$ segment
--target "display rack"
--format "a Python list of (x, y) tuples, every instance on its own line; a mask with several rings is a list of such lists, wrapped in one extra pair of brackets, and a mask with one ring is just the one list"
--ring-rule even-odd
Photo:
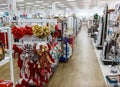
[[(115, 29), (115, 26), (118, 30), (119, 29), (119, 25), (116, 25), (120, 22), (117, 20), (119, 15), (118, 12), (119, 14), (119, 8), (118, 10), (119, 6), (116, 8), (115, 9), (115, 13), (114, 17), (116, 15), (117, 18), (114, 19), (113, 17), (112, 20), (109, 20), (113, 23), (111, 24), (109, 24), (108, 21), (108, 6), (106, 6), (106, 8), (104, 20), (104, 28), (102, 41), (104, 46), (103, 49), (101, 56), (101, 58), (102, 62), (106, 65), (111, 65), (116, 57), (115, 54), (116, 56), (116, 41), (119, 35), (117, 32), (115, 33), (112, 32), (112, 36), (111, 34), (112, 38), (111, 39), (108, 31), (110, 31), (109, 26), (112, 26), (113, 31), (115, 31), (114, 27)], [(114, 57), (110, 58), (112, 57), (109, 55), (113, 54), (109, 51), (112, 49), (112, 46), (115, 47), (114, 51), (114, 55), (113, 53)]]
[[(62, 54), (60, 58), (60, 61), (63, 62), (67, 62), (72, 55), (73, 51), (74, 35), (73, 31), (74, 33), (73, 24), (73, 17), (71, 17), (67, 19), (61, 19), (61, 22), (59, 24), (61, 25), (61, 29), (60, 29), (62, 33), (61, 36), (61, 40), (58, 40), (61, 42)], [(67, 37), (69, 36), (69, 33), (67, 35), (67, 31), (69, 30), (69, 27), (72, 31), (72, 34), (70, 34), (71, 37)]]
[(8, 55), (6, 55), (4, 59), (0, 61), (0, 67), (1, 67), (7, 63), (10, 62), (10, 67), (9, 65), (10, 69), (10, 74), (11, 80), (14, 84), (14, 76), (13, 63), (12, 50), (12, 40), (11, 36), (12, 38), (11, 33), (11, 28), (9, 27), (0, 27), (0, 32), (4, 32), (8, 33), (8, 48), (9, 52), (8, 50)]
[[(52, 34), (50, 34), (50, 35), (43, 38), (40, 38), (36, 36), (33, 34), (29, 36), (27, 34), (25, 35), (21, 38), (20, 37), (19, 42), (15, 42), (15, 44), (18, 48), (19, 46), (21, 50), (22, 47), (23, 52), (21, 53), (25, 52), (24, 51), (23, 47), (25, 47), (25, 44), (29, 44), (33, 45), (33, 44), (35, 45), (36, 44), (40, 46), (41, 47), (43, 47), (42, 44), (44, 45), (45, 43), (47, 47), (49, 43), (49, 45), (48, 49), (50, 46), (49, 54), (48, 56), (47, 54), (48, 58), (49, 56), (50, 55), (51, 57), (51, 61), (50, 60), (46, 59), (46, 57), (47, 59), (46, 55), (41, 56), (41, 58), (45, 57), (46, 61), (46, 62), (49, 61), (52, 62), (53, 61), (52, 58), (54, 59), (54, 63), (49, 63), (51, 64), (45, 63), (51, 66), (50, 67), (49, 70), (50, 68), (49, 74), (48, 71), (46, 76), (45, 74), (46, 79), (44, 84), (43, 83), (44, 81), (43, 82), (44, 77), (40, 75), (39, 77), (38, 72), (33, 70), (33, 72), (35, 72), (38, 78), (34, 78), (34, 79), (30, 77), (32, 81), (32, 82), (28, 80), (28, 78), (21, 74), (22, 77), (21, 76), (19, 80), (18, 78), (18, 81), (16, 85), (20, 84), (22, 85), (26, 85), (21, 82), (21, 78), (23, 82), (23, 80), (24, 80), (28, 83), (27, 85), (32, 85), (32, 87), (35, 86), (43, 87), (42, 85), (45, 85), (46, 82), (47, 84), (47, 79), (48, 81), (50, 77), (54, 72), (55, 71), (57, 64), (58, 66), (60, 55), (61, 57), (61, 49), (58, 43), (53, 44), (53, 42), (50, 42), (52, 38)], [(32, 26), (31, 29), (34, 25), (43, 26), (47, 26), (47, 22), (49, 25), (49, 23), (55, 25), (57, 24), (57, 19), (20, 19), (18, 22), (19, 26), (29, 25)], [(25, 70), (23, 68), (27, 67), (23, 65), (25, 64), (22, 64), (23, 69), (22, 67), (20, 70), (21, 72)], [(33, 62), (34, 66), (36, 66), (36, 70), (37, 68), (37, 63), (35, 62)], [(52, 33), (54, 33), (55, 29), (54, 29), (55, 27), (53, 26), (53, 29)], [(30, 72), (31, 76), (36, 76), (31, 72)], [(36, 83), (35, 79), (39, 81), (37, 82), (41, 83), (39, 84)], [(44, 63), (44, 62), (42, 62), (41, 64), (43, 67)], [(22, 58), (23, 57), (18, 57), (18, 60)], [(39, 70), (42, 74), (42, 71), (41, 70), (43, 69), (39, 69)], [(38, 61), (37, 57), (38, 56), (37, 53), (36, 54), (37, 56), (36, 55), (36, 58)], [(21, 61), (26, 62), (26, 60), (23, 60)], [(31, 59), (31, 61), (35, 61), (33, 60)], [(19, 55), (23, 55), (24, 54), (21, 54)], [(29, 70), (31, 70), (30, 67)], [(26, 76), (28, 74), (27, 72)], [(36, 62), (41, 62), (39, 61)], [(43, 60), (41, 60), (43, 61), (45, 60)], [(25, 74), (24, 72), (23, 74)], [(25, 79), (23, 78), (27, 78)], [(40, 51), (40, 48), (39, 49)], [(34, 51), (35, 53), (35, 50)], [(35, 70), (35, 67), (34, 68)]]

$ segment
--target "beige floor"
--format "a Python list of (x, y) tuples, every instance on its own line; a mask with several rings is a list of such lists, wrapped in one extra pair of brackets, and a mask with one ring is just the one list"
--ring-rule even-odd
[[(75, 44), (74, 47), (74, 52), (72, 58), (70, 59), (68, 63), (60, 63), (57, 68), (54, 74), (51, 78), (47, 86), (48, 87), (106, 87), (101, 71), (96, 57), (92, 43), (90, 39), (87, 34), (87, 30), (85, 26), (84, 26), (76, 38)], [(0, 67), (0, 79), (9, 79), (9, 64), (3, 65), (5, 66)], [(15, 62), (17, 60), (14, 60), (15, 76), (15, 80), (17, 80), (19, 77), (19, 69), (17, 68), (17, 64)]]
[(97, 60), (92, 43), (89, 37), (88, 36), (86, 27), (84, 26), (76, 38), (75, 44), (74, 47), (74, 52), (73, 56), (69, 61), (68, 63), (60, 63), (57, 68), (56, 71), (53, 76), (50, 80), (47, 87), (106, 87), (103, 76), (102, 75), (102, 71), (101, 73), (100, 67)]

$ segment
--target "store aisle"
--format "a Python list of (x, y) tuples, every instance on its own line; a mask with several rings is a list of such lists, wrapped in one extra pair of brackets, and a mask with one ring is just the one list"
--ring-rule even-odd
[(82, 29), (76, 38), (76, 40), (74, 46), (75, 50), (74, 48), (74, 53), (72, 58), (70, 59), (68, 63), (60, 63), (57, 68), (54, 74), (50, 80), (47, 86), (48, 87), (106, 87), (106, 85), (104, 81), (104, 79), (97, 60), (92, 43), (89, 37), (88, 38), (87, 30), (86, 26), (83, 26)]

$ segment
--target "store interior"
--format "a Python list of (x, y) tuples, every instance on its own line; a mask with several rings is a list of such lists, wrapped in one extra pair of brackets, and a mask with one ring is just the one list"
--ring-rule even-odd
[(2, 0), (0, 3), (0, 87), (120, 87), (120, 0)]

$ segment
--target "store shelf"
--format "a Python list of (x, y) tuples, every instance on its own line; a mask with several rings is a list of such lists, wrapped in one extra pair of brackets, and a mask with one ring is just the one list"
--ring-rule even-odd
[(5, 57), (4, 59), (0, 61), (0, 67), (4, 65), (10, 61), (10, 57)]
[[(102, 55), (101, 54), (102, 50), (98, 50), (96, 47), (96, 43), (95, 45), (93, 38), (92, 40), (91, 38), (93, 46), (96, 54), (96, 56), (98, 60), (98, 62), (100, 66), (100, 68), (102, 72), (106, 85), (108, 86), (108, 83), (106, 79), (106, 76), (110, 75), (114, 76), (112, 75), (116, 75), (120, 74), (120, 72), (118, 68), (117, 69), (117, 73), (112, 73), (111, 70), (111, 65), (104, 65), (102, 61), (101, 60), (102, 58), (101, 57)], [(108, 60), (106, 61), (110, 61), (110, 62), (112, 61)]]

